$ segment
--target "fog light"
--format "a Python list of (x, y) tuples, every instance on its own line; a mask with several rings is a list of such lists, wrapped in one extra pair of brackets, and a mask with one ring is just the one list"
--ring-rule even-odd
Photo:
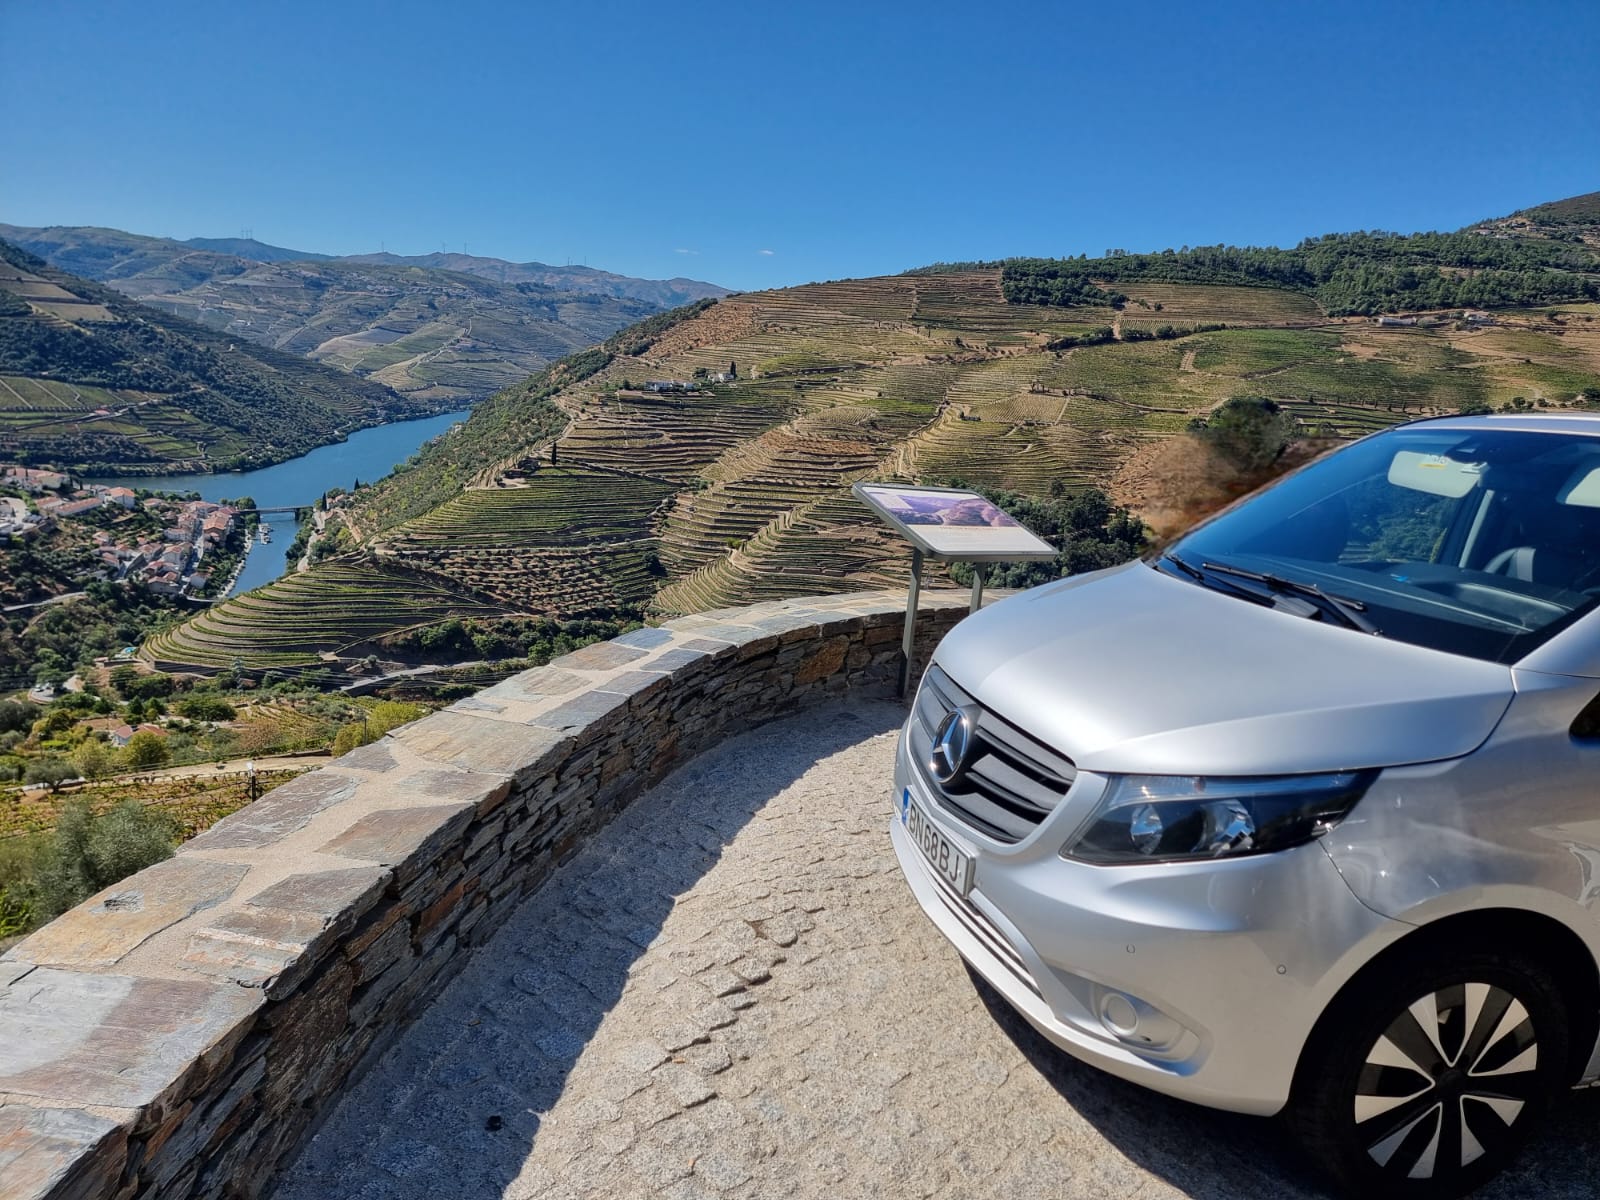
[(1157, 1008), (1135, 997), (1108, 989), (1097, 989), (1099, 993), (1096, 1010), (1102, 1024), (1111, 1035), (1121, 1042), (1146, 1050), (1157, 1051), (1171, 1048), (1185, 1032), (1184, 1026)]
[(1109, 1031), (1120, 1038), (1131, 1038), (1136, 1031), (1139, 1021), (1138, 1011), (1131, 999), (1119, 993), (1111, 992), (1103, 997), (1100, 1004), (1100, 1018)]

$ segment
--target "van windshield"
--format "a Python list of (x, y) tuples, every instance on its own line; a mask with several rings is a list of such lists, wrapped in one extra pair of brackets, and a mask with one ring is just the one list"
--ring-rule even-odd
[(1363, 440), (1289, 476), (1266, 491), (1194, 530), (1168, 550), (1169, 559), (1156, 565), (1209, 586), (1418, 645), (1503, 663), (1515, 662), (1600, 603), (1600, 439), (1562, 431), (1430, 428), (1425, 425), (1397, 429)]

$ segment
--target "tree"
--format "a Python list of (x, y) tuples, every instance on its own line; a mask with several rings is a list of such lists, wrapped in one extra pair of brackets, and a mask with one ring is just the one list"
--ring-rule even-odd
[(73, 755), (72, 762), (78, 773), (86, 779), (97, 779), (111, 772), (114, 765), (114, 757), (109, 747), (97, 738), (91, 738), (83, 743)]
[(48, 786), (52, 793), (58, 792), (63, 783), (78, 776), (78, 772), (67, 760), (53, 756), (41, 756), (28, 759), (23, 781), (28, 784)]
[(170, 760), (170, 753), (164, 739), (161, 735), (149, 730), (142, 730), (133, 734), (126, 748), (127, 759), (129, 766), (135, 769), (148, 769), (165, 765)]
[(0, 700), (0, 733), (30, 730), (34, 721), (38, 715), (38, 708), (33, 704), (19, 700)]
[(215, 695), (192, 694), (179, 700), (176, 705), (177, 712), (186, 719), (202, 721), (218, 721), (231, 720), (237, 715), (235, 709), (228, 703)]
[(1296, 421), (1273, 400), (1259, 396), (1240, 395), (1231, 398), (1207, 417), (1190, 423), (1190, 431), (1215, 450), (1230, 464), (1242, 472), (1252, 474), (1266, 470), (1278, 459), (1296, 434)]

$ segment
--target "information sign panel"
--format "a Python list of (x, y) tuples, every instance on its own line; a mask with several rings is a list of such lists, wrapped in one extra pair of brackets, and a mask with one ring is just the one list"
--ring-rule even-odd
[(856, 482), (852, 492), (911, 542), (914, 547), (930, 557), (967, 562), (1007, 562), (1054, 558), (1058, 551), (979, 494), (964, 490)]

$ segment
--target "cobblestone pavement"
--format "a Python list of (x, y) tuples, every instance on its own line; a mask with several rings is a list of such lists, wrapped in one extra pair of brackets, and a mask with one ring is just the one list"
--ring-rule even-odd
[[(520, 909), (404, 1038), (343, 1100), (276, 1189), (276, 1200), (414, 1200), (830, 1197), (1052, 1197), (1310, 1197), (1322, 1194), (1271, 1123), (1190, 1107), (1114, 1080), (1058, 1054), (978, 982), (916, 908), (895, 867), (885, 829), (897, 707), (862, 702), (777, 723), (724, 744), (643, 797)], [(1578, 1097), (1493, 1197), (1592, 1197), (1600, 1104)]]

